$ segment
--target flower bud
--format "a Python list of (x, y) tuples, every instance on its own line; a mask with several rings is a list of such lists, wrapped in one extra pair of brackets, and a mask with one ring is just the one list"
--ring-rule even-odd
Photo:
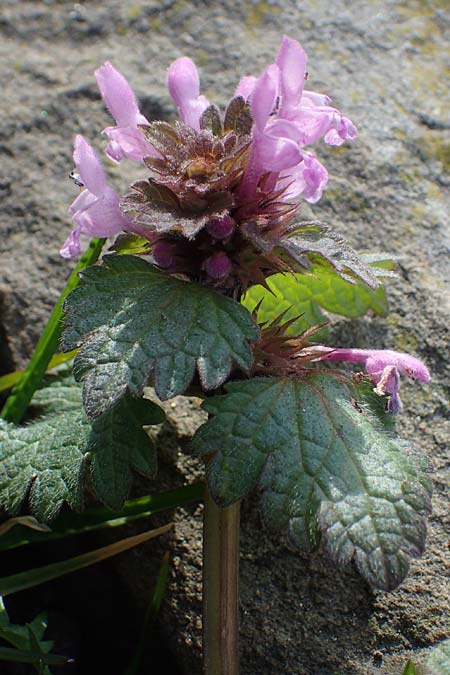
[(176, 245), (174, 243), (162, 240), (160, 241), (153, 247), (152, 254), (155, 264), (163, 269), (169, 269), (174, 267), (176, 262), (175, 253), (176, 249)]
[(225, 252), (220, 251), (207, 258), (204, 264), (204, 269), (210, 278), (216, 280), (221, 280), (228, 276), (231, 270), (231, 262)]
[(209, 221), (206, 225), (206, 229), (208, 233), (212, 237), (217, 240), (222, 240), (228, 238), (234, 231), (235, 227), (235, 223), (233, 219), (228, 214), (222, 218), (214, 218)]

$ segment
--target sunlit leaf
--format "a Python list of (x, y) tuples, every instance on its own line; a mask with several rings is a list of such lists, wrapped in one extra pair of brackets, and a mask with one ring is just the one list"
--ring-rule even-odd
[(132, 478), (132, 469), (152, 478), (156, 471), (156, 455), (152, 442), (141, 426), (160, 423), (165, 418), (161, 409), (150, 401), (125, 396), (116, 407), (91, 425), (82, 407), (81, 387), (64, 379), (37, 392), (32, 401), (45, 410), (46, 415), (25, 426), (15, 426), (0, 419), (0, 506), (10, 515), (18, 515), (26, 500), (32, 513), (39, 522), (48, 522), (54, 519), (64, 503), (78, 511), (83, 505), (85, 473), (89, 467), (98, 496), (104, 503), (114, 508), (120, 507), (128, 494)]
[(84, 381), (84, 402), (88, 417), (95, 418), (110, 410), (127, 391), (139, 397), (153, 371), (155, 391), (162, 400), (184, 392), (191, 383), (197, 368), (204, 389), (214, 389), (226, 380), (234, 364), (247, 371), (251, 366), (252, 356), (249, 342), (257, 339), (259, 332), (248, 311), (237, 302), (199, 284), (186, 282), (164, 275), (144, 260), (131, 256), (107, 256), (104, 266), (91, 268), (83, 273), (82, 285), (66, 299), (65, 349), (82, 346), (74, 361), (74, 372), (77, 379)]
[(332, 313), (349, 317), (359, 317), (371, 310), (377, 314), (383, 315), (388, 311), (385, 290), (381, 287), (373, 290), (359, 280), (352, 283), (343, 279), (330, 267), (314, 265), (307, 274), (276, 274), (267, 279), (268, 289), (256, 285), (250, 289), (242, 302), (250, 312), (260, 303), (258, 313), (258, 323), (271, 322), (285, 312), (284, 321), (299, 317), (288, 329), (288, 334), (297, 335), (307, 328), (323, 322), (326, 318), (321, 309)]
[(193, 441), (197, 454), (212, 456), (207, 468), (208, 485), (212, 496), (219, 505), (227, 506), (243, 497), (257, 484), (262, 492), (262, 513), (267, 526), (277, 530), (287, 530), (293, 542), (305, 548), (315, 547), (322, 531), (324, 544), (332, 558), (339, 563), (346, 563), (353, 559), (361, 573), (373, 586), (384, 589), (393, 589), (406, 576), (410, 557), (419, 555), (423, 550), (425, 538), (425, 516), (430, 510), (429, 482), (404, 451), (403, 447), (389, 436), (368, 409), (363, 397), (359, 402), (357, 389), (346, 385), (330, 374), (291, 379), (285, 378), (259, 378), (225, 384), (226, 394), (206, 400), (202, 406), (212, 417), (196, 434)]

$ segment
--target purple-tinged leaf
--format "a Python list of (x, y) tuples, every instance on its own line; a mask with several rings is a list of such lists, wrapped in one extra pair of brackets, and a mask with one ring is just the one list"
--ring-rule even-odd
[(408, 570), (410, 557), (416, 557), (423, 552), (426, 531), (425, 516), (430, 510), (430, 487), (428, 479), (405, 452), (403, 446), (389, 435), (368, 408), (365, 397), (354, 387), (345, 384), (332, 375), (324, 373), (295, 378), (263, 377), (225, 384), (226, 394), (207, 399), (202, 405), (212, 418), (197, 431), (193, 443), (197, 455), (212, 456), (207, 466), (207, 477), (211, 495), (220, 506), (227, 506), (243, 498), (257, 484), (261, 490), (263, 519), (270, 528), (287, 531), (293, 543), (307, 549), (316, 546), (321, 532), (325, 547), (336, 563), (345, 564), (353, 560), (360, 572), (374, 587), (390, 591), (401, 582)]
[(250, 107), (246, 102), (242, 96), (237, 96), (229, 102), (226, 110), (224, 120), (224, 132), (234, 131), (241, 135), (247, 135), (251, 133), (253, 121)]

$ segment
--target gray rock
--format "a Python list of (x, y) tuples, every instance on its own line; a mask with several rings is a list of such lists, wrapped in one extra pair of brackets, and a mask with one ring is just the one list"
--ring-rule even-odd
[[(445, 2), (357, 1), (274, 2), (200, 1), (73, 3), (4, 0), (0, 20), (1, 99), (0, 132), (1, 259), (0, 272), (0, 373), (25, 364), (71, 267), (59, 258), (58, 249), (70, 230), (67, 208), (75, 193), (70, 181), (72, 136), (81, 131), (100, 149), (105, 143), (97, 133), (109, 123), (96, 91), (92, 71), (108, 58), (129, 78), (151, 115), (169, 117), (174, 115), (165, 87), (166, 66), (181, 53), (193, 57), (201, 69), (204, 92), (221, 105), (230, 97), (240, 75), (260, 72), (264, 65), (272, 61), (283, 31), (300, 40), (309, 54), (309, 87), (329, 93), (337, 104), (359, 127), (360, 136), (354, 146), (317, 150), (330, 172), (329, 188), (318, 205), (301, 209), (335, 226), (360, 250), (380, 250), (401, 256), (399, 280), (389, 283), (390, 313), (388, 319), (367, 318), (333, 327), (342, 345), (374, 346), (413, 351), (425, 359), (433, 374), (433, 382), (422, 389), (404, 386), (405, 413), (399, 421), (399, 431), (429, 457), (435, 490), (427, 551), (399, 590), (390, 594), (373, 593), (350, 569), (336, 572), (323, 556), (308, 557), (289, 550), (280, 539), (270, 538), (261, 531), (253, 498), (243, 507), (241, 615), (242, 675), (333, 675), (399, 674), (408, 656), (421, 663), (423, 652), (449, 635), (448, 614), (450, 603), (449, 564), (448, 457), (446, 453), (445, 390), (448, 359), (448, 309), (449, 250), (448, 209), (449, 124), (446, 79), (449, 25)], [(192, 675), (200, 670), (201, 508), (176, 515), (176, 529), (172, 539), (174, 563), (170, 589), (162, 616), (162, 630), (187, 674)], [(178, 472), (193, 477), (200, 469), (176, 454), (186, 449), (186, 436), (198, 422), (198, 412), (190, 406), (172, 409), (179, 440), (172, 432), (170, 443)], [(138, 600), (146, 583), (146, 558), (135, 556), (136, 574), (128, 568), (127, 577)], [(110, 173), (120, 191), (140, 172), (130, 165)], [(163, 475), (171, 475), (173, 463), (163, 459)]]

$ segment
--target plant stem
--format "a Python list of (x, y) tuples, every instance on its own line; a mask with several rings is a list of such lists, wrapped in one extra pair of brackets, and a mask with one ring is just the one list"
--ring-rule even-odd
[(78, 273), (86, 267), (96, 262), (101, 252), (105, 239), (93, 239), (88, 248), (71, 274), (53, 310), (35, 349), (30, 361), (10, 395), (1, 411), (0, 416), (9, 422), (18, 424), (22, 418), (34, 393), (39, 385), (51, 359), (58, 347), (62, 331), (62, 324), (63, 304), (66, 297), (79, 283), (79, 277)]
[(203, 675), (239, 675), (239, 631), (238, 610), (239, 588), (239, 530), (240, 502), (221, 510), (216, 506), (206, 488), (205, 501), (203, 547)]

